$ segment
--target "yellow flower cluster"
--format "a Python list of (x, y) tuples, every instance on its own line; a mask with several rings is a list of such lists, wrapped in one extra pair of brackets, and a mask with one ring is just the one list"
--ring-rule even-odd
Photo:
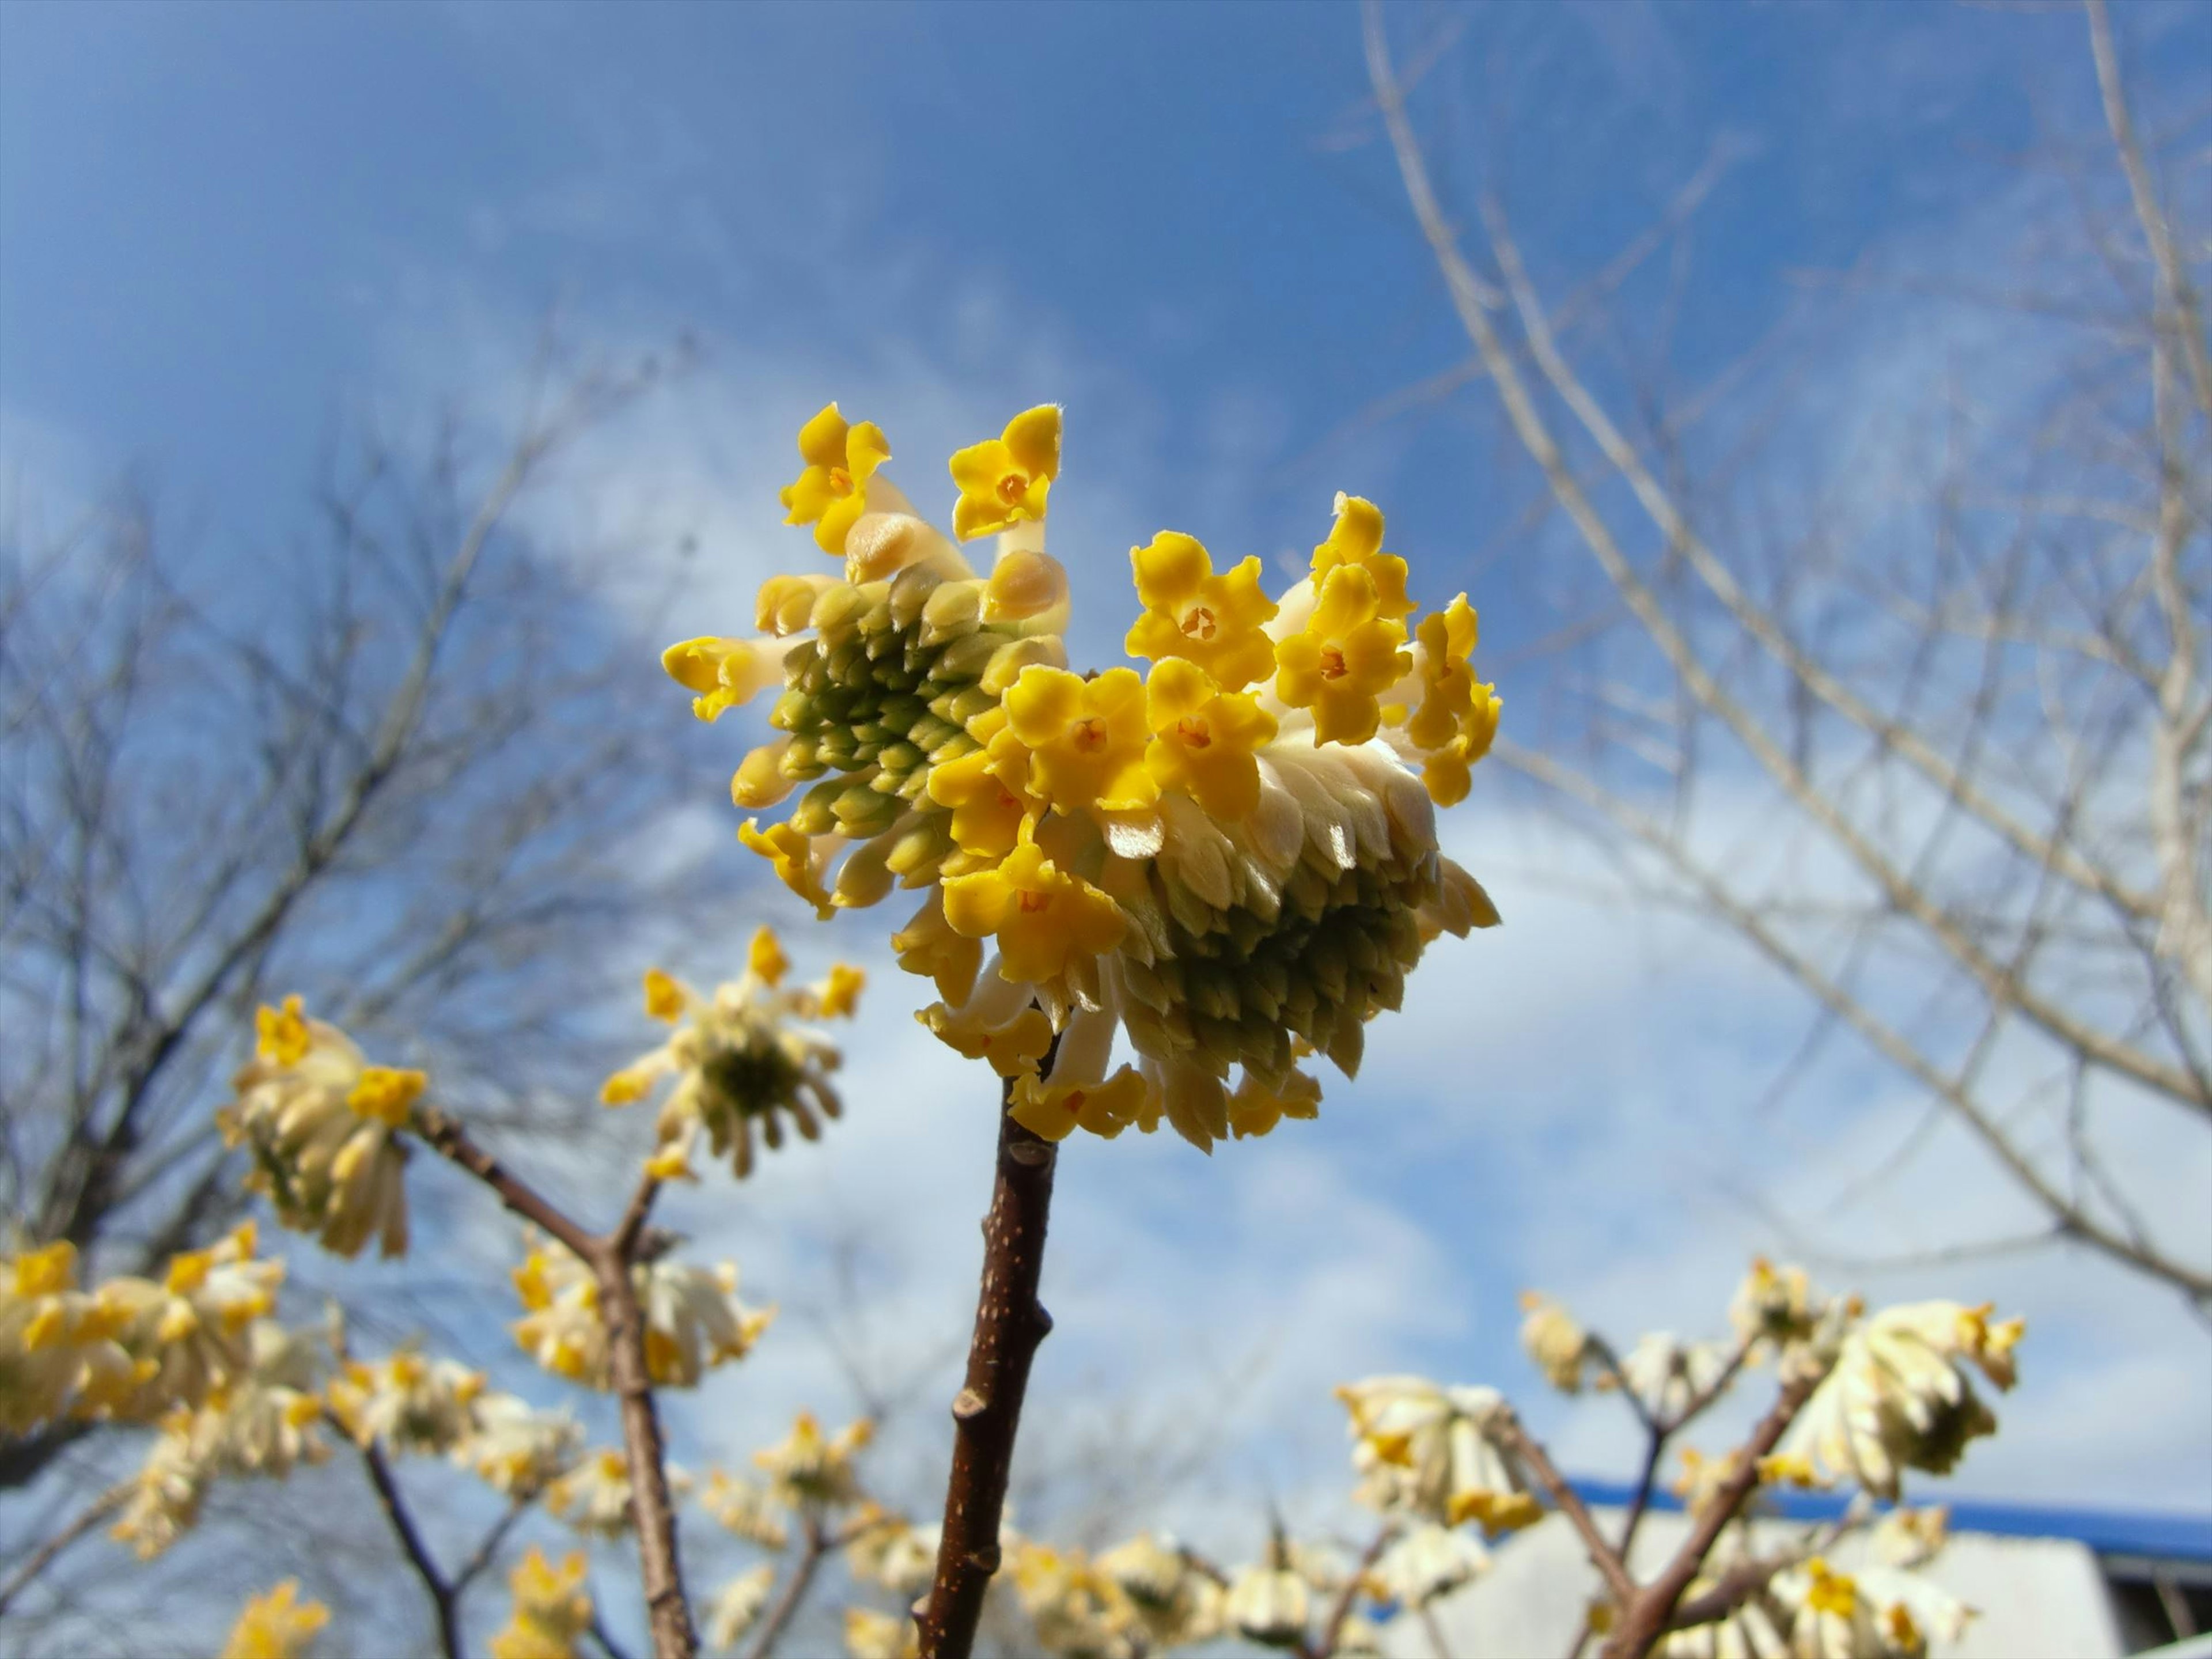
[[(1062, 459), (1060, 410), (1041, 405), (951, 458), (954, 538), (999, 538), (988, 574), (923, 519), (884, 472), (890, 445), (872, 422), (848, 423), (833, 404), (802, 430), (803, 471), (782, 500), (843, 572), (775, 576), (759, 591), (756, 638), (705, 636), (672, 646), (663, 662), (708, 720), (781, 683), (769, 722), (781, 734), (748, 754), (732, 778), (732, 799), (751, 811), (798, 798), (783, 822), (745, 821), (739, 837), (822, 915), (878, 902), (896, 885), (927, 892), (921, 908), (893, 939), (902, 967), (933, 980), (941, 1000), (921, 1018), (942, 1039), (1015, 1079), (1017, 1119), (1043, 1137), (1170, 1126), (1200, 1147), (1313, 1114), (1320, 1091), (1297, 1063), (1316, 1054), (1353, 1073), (1368, 1019), (1400, 1004), (1404, 979), (1431, 939), (1498, 921), (1480, 884), (1437, 851), (1434, 807), (1460, 800), (1498, 726), (1497, 696), (1471, 672), (1476, 618), (1464, 595), (1416, 624), (1406, 561), (1382, 550), (1383, 518), (1370, 502), (1345, 495), (1304, 577), (1270, 597), (1255, 556), (1220, 569), (1198, 538), (1164, 531), (1129, 556), (1140, 611), (1124, 643), (1143, 666), (1072, 672), (1062, 634), (1071, 606), (1066, 571), (1045, 551), (1046, 508)], [(1117, 1034), (1136, 1050), (1135, 1065), (1112, 1065)]]
[[(708, 1269), (663, 1257), (634, 1265), (630, 1274), (645, 1322), (646, 1358), (651, 1381), (659, 1387), (694, 1388), (708, 1370), (744, 1357), (773, 1320), (775, 1309), (751, 1309), (737, 1300), (738, 1272), (732, 1262)], [(517, 1343), (549, 1372), (586, 1387), (602, 1390), (611, 1385), (606, 1327), (600, 1312), (598, 1285), (590, 1267), (557, 1242), (532, 1237), (523, 1264), (512, 1276), (526, 1316), (511, 1328)]]
[(782, 1146), (786, 1120), (808, 1141), (820, 1137), (823, 1119), (840, 1116), (842, 1104), (829, 1081), (842, 1058), (827, 1036), (800, 1022), (854, 1015), (866, 978), (863, 969), (840, 963), (814, 985), (783, 988), (790, 964), (774, 931), (763, 926), (751, 941), (746, 973), (707, 996), (655, 968), (643, 976), (647, 1014), (676, 1027), (668, 1039), (609, 1077), (602, 1088), (602, 1101), (615, 1107), (643, 1099), (664, 1078), (676, 1079), (659, 1111), (657, 1149), (647, 1164), (647, 1172), (662, 1180), (692, 1178), (689, 1160), (702, 1130), (714, 1156), (731, 1158), (739, 1179), (753, 1170), (757, 1133), (771, 1151)]
[(249, 1365), (248, 1327), (272, 1310), (283, 1264), (256, 1258), (257, 1231), (248, 1222), (210, 1247), (172, 1256), (159, 1281), (134, 1276), (111, 1278), (89, 1292), (77, 1288), (76, 1249), (66, 1240), (0, 1259), (0, 1431), (18, 1436), (64, 1416), (148, 1422), (179, 1406), (197, 1409), (219, 1387), (245, 1374)]

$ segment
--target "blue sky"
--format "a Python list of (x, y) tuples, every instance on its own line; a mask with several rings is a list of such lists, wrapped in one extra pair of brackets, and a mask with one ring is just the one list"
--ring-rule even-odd
[[(1465, 355), (1366, 109), (1357, 10), (1346, 5), (52, 6), (0, 7), (0, 469), (55, 499), (135, 461), (251, 568), (296, 514), (319, 444), (357, 407), (418, 412), (443, 394), (495, 414), (549, 307), (574, 337), (629, 350), (692, 330), (708, 352), (701, 374), (611, 434), (562, 513), (643, 516), (674, 542), (698, 532), (699, 633), (737, 628), (759, 576), (811, 550), (774, 521), (796, 424), (829, 398), (888, 427), (907, 487), (942, 512), (941, 455), (1036, 400), (1068, 404), (1068, 472), (1054, 495), (1054, 546), (1117, 619), (1125, 548), (1164, 525), (1270, 557), (1312, 544), (1340, 487), (1376, 495), (1430, 596), (1473, 588), (1488, 648), (1509, 653), (1536, 628), (1488, 405), (1474, 398), (1340, 436), (1367, 404)], [(1514, 1291), (1541, 1282), (1632, 1329), (1717, 1317), (1744, 1256), (1772, 1240), (1712, 1172), (1784, 1195), (1875, 1156), (1915, 1109), (1893, 1079), (1846, 1060), (1793, 1118), (1752, 1123), (1747, 1113), (1802, 1030), (1802, 1010), (1724, 945), (1504, 882), (1505, 932), (1438, 952), (1380, 1060), (1321, 1125), (1201, 1164), (1176, 1147), (1083, 1146), (1070, 1162), (1059, 1248), (1066, 1310), (1039, 1376), (1047, 1399), (1103, 1381), (1167, 1412), (1264, 1351), (1276, 1378), (1238, 1409), (1238, 1477), (1279, 1490), (1334, 1477), (1337, 1376), (1410, 1365), (1534, 1391), (1512, 1344)], [(1801, 274), (1900, 247), (1959, 270), (2007, 176), (2004, 153), (2094, 114), (2078, 22), (1926, 6), (1650, 5), (1617, 2), (1391, 11), (1400, 58), (1458, 31), (1420, 96), (1448, 187), (1498, 180), (1546, 283), (1570, 283), (1633, 235), (1724, 132), (1748, 153), (1705, 215), (1660, 366), (1681, 385), (1711, 375), (1791, 308)], [(2212, 1487), (2212, 1428), (2178, 1425), (2212, 1376), (2212, 1358), (2161, 1297), (2065, 1265), (1986, 1275), (2053, 1328), (2049, 1390), (2019, 1396), (2021, 1444), (1969, 1459), (1967, 1485), (1993, 1496), (2203, 1505)], [(963, 1318), (988, 1121), (915, 1113), (870, 1142), (865, 1092), (961, 1075), (908, 1035), (886, 971), (842, 1146), (808, 1151), (732, 1235), (747, 1267), (796, 1299), (830, 1213), (902, 1215), (881, 1299), (889, 1329)], [(2000, 1186), (1967, 1202), (1976, 1154), (1937, 1138), (1918, 1189), (1929, 1237), (2018, 1221)], [(2125, 37), (2169, 88), (2212, 63), (2212, 9), (2124, 6)], [(1540, 836), (1480, 788), (1453, 835), (1477, 869), (1531, 852)], [(1196, 1264), (1216, 1282), (1163, 1329), (1153, 1286)], [(738, 879), (717, 802), (694, 824), (720, 879)], [(1596, 1433), (1565, 1443), (1588, 1468), (1617, 1462), (1626, 1443)], [(777, 1408), (826, 1378), (794, 1358)], [(671, 735), (734, 758), (726, 731)]]

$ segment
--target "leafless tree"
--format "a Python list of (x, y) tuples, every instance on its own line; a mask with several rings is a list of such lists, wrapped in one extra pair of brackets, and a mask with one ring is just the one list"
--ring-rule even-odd
[[(645, 394), (674, 362), (587, 364), (548, 343), (516, 430), (487, 457), (457, 416), (413, 446), (366, 429), (339, 446), (303, 532), (281, 552), (222, 546), (188, 554), (147, 492), (118, 488), (55, 534), (19, 513), (0, 538), (0, 1205), (33, 1241), (71, 1240), (99, 1273), (138, 1271), (213, 1234), (241, 1209), (240, 1157), (223, 1147), (211, 1116), (258, 1003), (298, 991), (318, 1014), (423, 1052), (478, 1124), (531, 1123), (586, 1100), (599, 992), (636, 965), (605, 942), (642, 916), (667, 876), (635, 855), (636, 826), (679, 787), (680, 748), (641, 742), (646, 717), (665, 724), (650, 652), (599, 592), (592, 561), (616, 549), (546, 546), (517, 529), (516, 507), (573, 463), (576, 441)], [(83, 1430), (75, 1426), (0, 1448), (0, 1488), (22, 1485)]]
[(1543, 648), (1553, 667), (1540, 739), (1499, 743), (1503, 761), (1603, 836), (1637, 897), (1685, 907), (1741, 937), (1819, 1008), (1812, 1043), (1848, 1031), (1967, 1128), (2045, 1218), (2032, 1238), (1973, 1242), (1970, 1249), (2071, 1241), (2212, 1309), (2212, 1259), (2142, 1213), (2144, 1166), (2112, 1152), (2118, 1115), (2153, 1119), (2171, 1146), (2212, 1130), (2212, 690), (2206, 644), (2212, 621), (2212, 368), (2200, 295), (2211, 240), (2177, 209), (2206, 201), (2205, 151), (2161, 143), (2139, 123), (2103, 0), (2087, 0), (2081, 77), (2100, 102), (2105, 130), (2032, 157), (2042, 211), (2002, 271), (1970, 285), (1856, 270), (1814, 296), (1826, 328), (1851, 296), (1932, 292), (2001, 321), (2013, 374), (2001, 404), (1942, 384), (1942, 354), (1926, 356), (1940, 423), (1856, 515), (1760, 448), (1793, 385), (1759, 342), (1731, 372), (1685, 396), (1624, 365), (1623, 288), (1649, 264), (1667, 295), (1687, 281), (1686, 229), (1733, 158), (1724, 146), (1620, 256), (1564, 297), (1539, 285), (1493, 181), (1463, 217), (1447, 206), (1376, 4), (1366, 15), (1373, 98), (1407, 197), (1473, 356), (1384, 405), (1393, 412), (1480, 385), (1536, 477), (1528, 517), (1586, 554)]

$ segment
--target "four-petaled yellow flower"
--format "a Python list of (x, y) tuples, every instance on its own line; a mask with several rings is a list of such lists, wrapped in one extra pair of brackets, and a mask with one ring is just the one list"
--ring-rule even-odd
[(1047, 803), (1029, 793), (1030, 753), (1007, 726), (1006, 711), (995, 708), (977, 717), (969, 729), (986, 747), (931, 768), (926, 789), (933, 803), (952, 810), (949, 833), (961, 853), (975, 860), (994, 861), (1012, 849), (1024, 820), (1044, 812)]
[(1424, 694), (1421, 706), (1407, 724), (1407, 737), (1422, 749), (1437, 749), (1447, 744), (1473, 713), (1475, 685), (1468, 663), (1479, 637), (1478, 617), (1462, 592), (1444, 611), (1431, 614), (1419, 623), (1415, 635), (1421, 649), (1419, 664)]
[(781, 679), (781, 653), (765, 651), (750, 641), (708, 636), (678, 642), (665, 650), (661, 664), (670, 677), (695, 694), (693, 709), (697, 719), (712, 723), (730, 708), (743, 705), (763, 690)]
[(307, 1054), (313, 1043), (304, 1015), (302, 997), (296, 994), (286, 997), (280, 1011), (263, 1005), (257, 1010), (257, 1051), (261, 1057), (281, 1067), (295, 1065)]
[(764, 985), (771, 988), (778, 986), (791, 965), (773, 928), (763, 925), (749, 944), (748, 970)]
[(1318, 589), (1332, 570), (1349, 565), (1366, 570), (1376, 584), (1379, 615), (1395, 620), (1402, 619), (1415, 608), (1407, 593), (1408, 570), (1406, 560), (1381, 551), (1384, 521), (1382, 514), (1369, 501), (1339, 491), (1334, 502), (1336, 519), (1329, 537), (1314, 550), (1311, 574)]
[(1006, 693), (1005, 706), (1012, 734), (1031, 750), (1030, 790), (1064, 813), (1135, 811), (1154, 805), (1159, 791), (1145, 762), (1148, 738), (1144, 683), (1132, 669), (1115, 668), (1088, 680), (1067, 670), (1031, 665)]
[(1019, 522), (1043, 520), (1049, 487), (1059, 471), (1062, 415), (1056, 405), (1041, 405), (1014, 416), (1000, 437), (960, 450), (951, 458), (950, 471), (961, 493), (952, 515), (955, 534), (962, 542), (1006, 529)]
[(931, 979), (944, 1002), (956, 1006), (965, 1002), (973, 990), (981, 963), (981, 945), (977, 937), (956, 932), (948, 922), (940, 901), (927, 904), (908, 926), (894, 934), (890, 941), (902, 970)]
[(420, 1070), (373, 1066), (363, 1067), (347, 1097), (347, 1105), (356, 1115), (378, 1121), (393, 1128), (407, 1123), (414, 1103), (427, 1085), (427, 1075)]
[(1279, 610), (1260, 588), (1261, 561), (1251, 556), (1225, 573), (1214, 574), (1207, 550), (1192, 536), (1163, 531), (1146, 546), (1130, 550), (1135, 585), (1146, 610), (1127, 634), (1124, 647), (1131, 654), (1152, 659), (1188, 659), (1206, 671), (1224, 689), (1235, 692), (1270, 676), (1275, 665), (1274, 647), (1262, 627)]
[(985, 1060), (1002, 1079), (1036, 1073), (1054, 1036), (1049, 1022), (1040, 1008), (1026, 1006), (1002, 1024), (994, 1024), (960, 1018), (941, 1003), (919, 1012), (916, 1019), (964, 1058)]
[(842, 557), (851, 528), (865, 510), (866, 482), (890, 454), (886, 437), (875, 423), (866, 421), (848, 426), (833, 402), (811, 419), (799, 433), (799, 446), (806, 465), (798, 479), (781, 491), (781, 501), (788, 510), (787, 525), (814, 524), (817, 544), (828, 554)]
[(952, 930), (971, 938), (998, 937), (1003, 978), (1016, 981), (1048, 981), (1061, 976), (1073, 962), (1103, 954), (1121, 942), (1125, 925), (1120, 908), (1106, 894), (1079, 878), (1059, 869), (1034, 842), (1024, 840), (996, 868), (948, 879), (943, 884), (945, 915)]
[(1305, 629), (1279, 642), (1276, 693), (1285, 704), (1314, 711), (1316, 742), (1364, 743), (1373, 738), (1380, 725), (1380, 697), (1410, 668), (1410, 655), (1401, 649), (1405, 635), (1403, 623), (1382, 614), (1376, 580), (1364, 567), (1345, 563), (1330, 570), (1321, 586), (1319, 599)]
[(1224, 690), (1200, 665), (1184, 658), (1167, 658), (1156, 665), (1146, 684), (1147, 718), (1156, 739), (1146, 752), (1146, 765), (1158, 786), (1190, 794), (1210, 816), (1224, 822), (1242, 821), (1255, 809), (1261, 794), (1256, 750), (1276, 736), (1277, 722), (1250, 693)]

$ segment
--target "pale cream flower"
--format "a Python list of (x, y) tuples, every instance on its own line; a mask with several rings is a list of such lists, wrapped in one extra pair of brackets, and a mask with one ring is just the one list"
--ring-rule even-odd
[[(1727, 1362), (1718, 1346), (1707, 1342), (1683, 1342), (1669, 1332), (1644, 1334), (1620, 1360), (1621, 1380), (1650, 1414), (1662, 1422), (1675, 1421), (1692, 1403), (1718, 1384)], [(1609, 1373), (1598, 1378), (1596, 1386), (1602, 1390), (1614, 1386)]]
[(581, 1427), (564, 1413), (540, 1411), (511, 1393), (489, 1393), (474, 1401), (472, 1431), (453, 1449), (452, 1458), (506, 1497), (517, 1499), (533, 1496), (573, 1465), (582, 1439)]
[(737, 1575), (715, 1593), (708, 1607), (703, 1626), (708, 1645), (717, 1651), (732, 1648), (761, 1617), (775, 1580), (775, 1566), (764, 1564)]
[(316, 1234), (325, 1247), (343, 1256), (355, 1256), (373, 1236), (386, 1257), (404, 1254), (409, 1239), (404, 1172), (408, 1152), (397, 1133), (407, 1124), (426, 1081), (422, 1072), (370, 1066), (350, 1038), (333, 1026), (305, 1018), (296, 995), (278, 1009), (259, 1010), (257, 1055), (233, 1080), (237, 1101), (216, 1115), (227, 1144), (247, 1146), (252, 1158), (246, 1184), (268, 1197), (284, 1226)]
[(865, 1419), (855, 1421), (833, 1437), (823, 1436), (818, 1420), (811, 1413), (800, 1413), (785, 1441), (755, 1453), (754, 1461), (769, 1477), (769, 1500), (781, 1509), (798, 1513), (817, 1513), (858, 1503), (863, 1496), (853, 1465), (854, 1455), (871, 1442), (873, 1425)]
[[(718, 1470), (710, 1470), (701, 1489), (697, 1501), (711, 1517), (730, 1532), (767, 1550), (781, 1551), (789, 1542), (789, 1533), (764, 1487)], [(854, 1571), (868, 1577), (860, 1565), (859, 1540), (847, 1553)]]
[(1871, 1529), (1869, 1547), (1877, 1561), (1887, 1566), (1907, 1570), (1924, 1565), (1940, 1553), (1948, 1538), (1948, 1505), (1911, 1509), (1901, 1505), (1887, 1512)]
[(843, 1641), (849, 1659), (915, 1659), (919, 1653), (919, 1633), (911, 1617), (897, 1618), (872, 1609), (856, 1607), (846, 1609), (843, 1618)]
[[(694, 1387), (707, 1370), (744, 1356), (774, 1318), (775, 1309), (750, 1309), (737, 1299), (738, 1271), (732, 1262), (708, 1269), (664, 1257), (632, 1267), (632, 1280), (644, 1316), (647, 1368), (656, 1387)], [(526, 1316), (511, 1328), (518, 1343), (544, 1369), (566, 1379), (602, 1390), (611, 1386), (606, 1331), (600, 1310), (599, 1287), (590, 1268), (559, 1243), (533, 1237), (524, 1263), (513, 1276)]]
[(1971, 1308), (1942, 1301), (1887, 1309), (1844, 1336), (1834, 1364), (1793, 1425), (1782, 1449), (1832, 1476), (1850, 1478), (1876, 1496), (1895, 1499), (1902, 1470), (1908, 1468), (1943, 1474), (1953, 1469), (1971, 1439), (1995, 1432), (1996, 1419), (1972, 1389), (1965, 1368), (1972, 1361), (1999, 1388), (2009, 1387), (2014, 1374), (2011, 1350), (2021, 1334), (2020, 1321), (1990, 1325), (1988, 1307)]
[(534, 1545), (509, 1577), (513, 1608), (508, 1624), (490, 1638), (489, 1649), (494, 1659), (580, 1659), (580, 1644), (590, 1629), (593, 1615), (591, 1598), (582, 1587), (586, 1571), (586, 1557), (580, 1551), (568, 1554), (556, 1570)]
[(1874, 1566), (1853, 1575), (1834, 1571), (1824, 1559), (1815, 1557), (1802, 1566), (1775, 1575), (1773, 1594), (1792, 1613), (1790, 1652), (1797, 1659), (1925, 1659), (1930, 1637), (1948, 1644), (1960, 1640), (1974, 1613), (1963, 1602), (1924, 1578), (1892, 1568)]
[(315, 1636), (329, 1620), (329, 1608), (312, 1601), (299, 1601), (297, 1580), (284, 1580), (266, 1594), (249, 1600), (230, 1632), (220, 1659), (306, 1659), (314, 1643)]
[(212, 1473), (195, 1447), (191, 1410), (179, 1407), (155, 1439), (131, 1485), (129, 1493), (109, 1535), (129, 1546), (141, 1561), (160, 1556), (196, 1524)]
[(1819, 1322), (1826, 1304), (1814, 1291), (1803, 1269), (1793, 1266), (1778, 1269), (1765, 1257), (1756, 1257), (1730, 1304), (1729, 1318), (1741, 1340), (1749, 1342), (1754, 1360), (1809, 1338)]
[(1466, 1533), (1425, 1522), (1416, 1524), (1394, 1540), (1376, 1560), (1369, 1575), (1378, 1601), (1393, 1601), (1416, 1609), (1473, 1581), (1489, 1567), (1489, 1553), (1480, 1542)]
[(1354, 1464), (1363, 1479), (1356, 1497), (1384, 1513), (1418, 1516), (1449, 1527), (1474, 1519), (1492, 1534), (1532, 1524), (1543, 1513), (1516, 1467), (1489, 1436), (1489, 1427), (1505, 1407), (1502, 1396), (1489, 1388), (1443, 1387), (1417, 1376), (1378, 1376), (1335, 1390), (1349, 1413)]
[(680, 1149), (684, 1162), (693, 1139), (703, 1131), (715, 1157), (729, 1157), (740, 1179), (752, 1172), (757, 1133), (771, 1151), (782, 1146), (787, 1122), (803, 1139), (818, 1139), (823, 1120), (839, 1117), (842, 1105), (829, 1079), (842, 1062), (841, 1052), (824, 1033), (796, 1022), (853, 1014), (866, 976), (861, 970), (840, 963), (818, 985), (781, 989), (788, 964), (772, 930), (763, 927), (752, 944), (749, 971), (707, 996), (655, 969), (646, 975), (647, 1012), (677, 1024), (668, 1039), (608, 1078), (601, 1094), (607, 1105), (623, 1105), (642, 1098), (667, 1076), (677, 1079), (659, 1111), (657, 1133), (663, 1149)]
[(1245, 1639), (1264, 1646), (1292, 1647), (1304, 1641), (1310, 1612), (1310, 1596), (1304, 1577), (1283, 1565), (1250, 1565), (1233, 1574), (1222, 1613), (1226, 1624)]
[(1012, 1579), (1024, 1611), (1029, 1616), (1036, 1647), (1058, 1659), (1135, 1659), (1139, 1650), (1133, 1608), (1114, 1579), (1099, 1570), (1082, 1551), (1057, 1550), (1024, 1541), (1015, 1551)]
[[(1779, 1622), (1765, 1598), (1754, 1595), (1741, 1602), (1723, 1620), (1665, 1633), (1653, 1650), (1659, 1659), (1787, 1659), (1790, 1652), (1786, 1616)], [(1684, 1595), (1686, 1601), (1715, 1589), (1718, 1581), (1711, 1577), (1694, 1578)]]
[(477, 1430), (476, 1407), (486, 1386), (485, 1375), (448, 1359), (427, 1359), (410, 1344), (377, 1362), (348, 1361), (327, 1389), (332, 1412), (358, 1444), (379, 1443), (389, 1452), (437, 1455), (450, 1453)]
[(1571, 1395), (1581, 1391), (1583, 1367), (1591, 1357), (1589, 1335), (1557, 1302), (1535, 1291), (1523, 1292), (1520, 1302), (1527, 1315), (1519, 1334), (1522, 1347), (1552, 1386)]
[(96, 1291), (91, 1319), (126, 1352), (154, 1364), (125, 1400), (112, 1405), (112, 1415), (143, 1421), (173, 1403), (198, 1406), (216, 1387), (245, 1374), (252, 1364), (246, 1333), (252, 1323), (272, 1312), (284, 1264), (256, 1258), (257, 1231), (248, 1221), (207, 1249), (180, 1253), (169, 1260), (161, 1284), (132, 1277), (107, 1280)]
[(1225, 1589), (1193, 1564), (1188, 1555), (1166, 1540), (1146, 1533), (1130, 1540), (1097, 1558), (1097, 1569), (1113, 1581), (1128, 1600), (1154, 1650), (1212, 1640), (1223, 1629)]
[(909, 1602), (928, 1588), (933, 1579), (942, 1530), (937, 1523), (918, 1528), (903, 1517), (869, 1504), (856, 1514), (846, 1528), (852, 1540), (845, 1550), (848, 1567), (856, 1577), (878, 1584)]
[(545, 1487), (544, 1502), (549, 1511), (576, 1530), (587, 1535), (611, 1538), (625, 1534), (635, 1525), (632, 1507), (633, 1486), (627, 1458), (622, 1450), (609, 1448), (590, 1453)]

